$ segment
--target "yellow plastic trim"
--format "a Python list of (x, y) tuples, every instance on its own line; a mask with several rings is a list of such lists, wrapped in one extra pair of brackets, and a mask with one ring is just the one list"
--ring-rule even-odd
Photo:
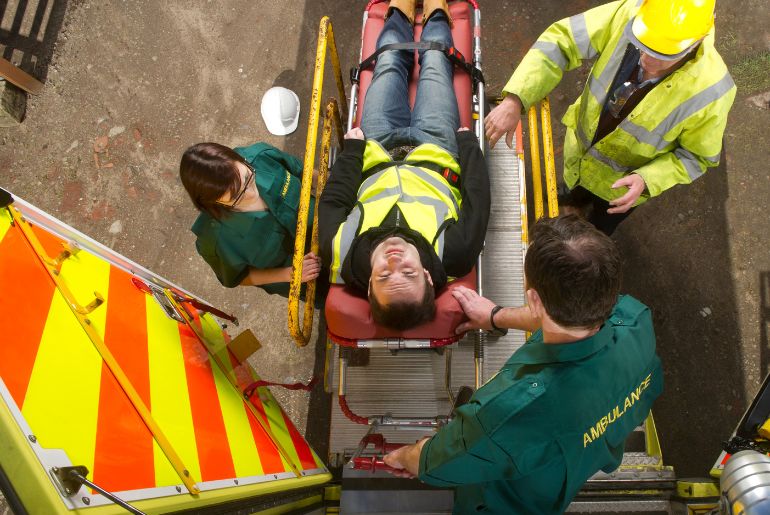
[(720, 489), (719, 484), (715, 481), (707, 479), (699, 480), (695, 479), (689, 480), (678, 480), (676, 484), (677, 496), (683, 498), (695, 498), (718, 497), (720, 496)]
[(529, 109), (528, 114), (529, 129), (530, 151), (532, 170), (533, 196), (535, 215), (535, 221), (539, 220), (544, 215), (544, 207), (542, 191), (541, 162), (540, 164), (540, 149), (538, 131), (538, 121), (536, 108), (533, 104)]
[(38, 257), (39, 261), (62, 295), (83, 329), (129, 399), (167, 458), (182, 482), (191, 494), (197, 494), (199, 491), (191, 474), (151, 414), (150, 410), (145, 404), (111, 352), (93, 326), (90, 319), (84, 313), (90, 313), (79, 305), (66, 283), (60, 279), (58, 267), (54, 266), (26, 220), (22, 217), (20, 211), (14, 207), (9, 210), (14, 221), (18, 226), (27, 242)]
[[(339, 59), (332, 26), (329, 18), (325, 16), (321, 19), (318, 38), (313, 85), (308, 125), (302, 183), (299, 204), (297, 225), (289, 293), (288, 320), (289, 331), (298, 346), (303, 347), (309, 342), (312, 330), (315, 294), (315, 281), (309, 281), (305, 294), (305, 310), (301, 328), (299, 318), (299, 302), (304, 255), (306, 251), (305, 247), (315, 154), (325, 66), (327, 50), (329, 51), (343, 116), (347, 114), (347, 103)], [(337, 102), (332, 99), (327, 105), (321, 147), (321, 158), (318, 181), (316, 189), (316, 199), (320, 198), (328, 169), (332, 122), (336, 125), (339, 144), (343, 145), (343, 133), (340, 110), (337, 106)], [(310, 251), (318, 253), (317, 224), (317, 209), (315, 209)]]
[(645, 446), (647, 455), (659, 458), (658, 459), (661, 467), (663, 466), (663, 459), (662, 452), (653, 416), (652, 412), (651, 410), (645, 421)]
[(329, 501), (339, 501), (341, 498), (341, 494), (342, 490), (341, 485), (332, 485), (325, 487), (324, 494), (324, 500)]
[(551, 218), (559, 216), (556, 177), (552, 131), (549, 99), (546, 96), (541, 103), (541, 116), (543, 136), (543, 148), (545, 167), (545, 174), (548, 204), (548, 214)]

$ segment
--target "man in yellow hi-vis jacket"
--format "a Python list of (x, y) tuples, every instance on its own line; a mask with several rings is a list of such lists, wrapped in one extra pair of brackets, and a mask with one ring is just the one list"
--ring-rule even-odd
[(598, 228), (609, 235), (634, 207), (678, 184), (688, 184), (719, 163), (723, 134), (736, 89), (724, 63), (714, 47), (714, 0), (619, 0), (554, 23), (543, 33), (525, 56), (504, 89), (505, 99), (488, 116), (485, 122), (486, 133), (492, 145), (506, 133), (509, 146), (522, 112), (545, 97), (560, 81), (564, 72), (578, 67), (584, 59), (596, 59), (584, 91), (563, 117), (567, 130), (564, 146), (564, 182), (570, 191), (561, 203), (580, 208)]
[[(419, 50), (420, 71), (414, 108), (409, 107), (407, 78), (414, 64), (414, 50), (386, 46), (413, 41), (414, 0), (391, 0), (389, 15), (376, 47), (383, 52), (378, 56), (373, 79), (367, 91), (361, 126), (347, 133), (344, 147), (333, 167), (319, 203), (319, 234), (321, 259), (330, 268), (330, 283), (345, 285), (369, 299), (373, 321), (399, 331), (434, 319), (436, 294), (447, 282), (449, 276), (460, 277), (471, 271), (483, 246), (490, 211), (490, 192), (487, 168), (476, 135), (459, 127), (460, 117), (452, 85), (453, 67), (444, 52), (433, 49)], [(426, 19), (420, 40), (440, 43), (446, 48), (453, 46), (446, 3), (441, 0), (427, 0), (422, 4)]]

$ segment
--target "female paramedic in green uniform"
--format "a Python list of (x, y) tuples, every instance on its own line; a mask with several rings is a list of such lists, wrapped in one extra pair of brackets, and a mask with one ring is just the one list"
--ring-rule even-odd
[[(288, 284), (290, 280), (301, 182), (302, 164), (298, 159), (264, 143), (231, 149), (216, 143), (199, 143), (186, 150), (182, 157), (180, 167), (181, 180), (193, 203), (201, 212), (191, 229), (197, 236), (196, 249), (213, 270), (221, 283), (227, 287), (246, 285), (258, 286), (269, 293), (288, 297)], [(304, 256), (302, 282), (316, 279), (321, 271), (320, 259), (311, 252)], [(313, 203), (311, 198), (310, 214), (312, 218)]]

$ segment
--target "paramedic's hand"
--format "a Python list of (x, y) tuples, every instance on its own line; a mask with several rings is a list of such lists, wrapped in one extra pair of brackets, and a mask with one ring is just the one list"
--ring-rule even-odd
[(646, 187), (645, 181), (640, 175), (633, 173), (618, 180), (610, 187), (615, 189), (627, 186), (628, 190), (623, 196), (609, 202), (613, 207), (607, 210), (607, 213), (614, 214), (624, 213), (631, 209)]
[(303, 260), (302, 275), (302, 283), (316, 279), (319, 275), (321, 270), (321, 263), (320, 258), (311, 252), (304, 256)]
[(344, 139), (351, 139), (364, 140), (365, 138), (363, 131), (359, 128), (353, 128), (344, 135)]
[(508, 147), (513, 149), (513, 139), (515, 134), (515, 130), (520, 121), (522, 106), (520, 99), (515, 95), (511, 94), (507, 94), (501, 103), (492, 110), (485, 118), (485, 130), (489, 143), (490, 148), (494, 147), (498, 140), (505, 134)]
[(417, 477), (419, 470), (419, 465), (421, 450), (429, 438), (424, 438), (415, 444), (402, 447), (384, 456), (384, 462), (391, 467), (399, 470), (390, 473), (399, 477), (413, 478)]
[(496, 306), (493, 302), (481, 296), (473, 290), (463, 286), (459, 286), (452, 290), (452, 294), (458, 302), (467, 316), (470, 320), (460, 325), (456, 329), (456, 333), (460, 334), (473, 329), (478, 329), (491, 330), (490, 316), (492, 309)]

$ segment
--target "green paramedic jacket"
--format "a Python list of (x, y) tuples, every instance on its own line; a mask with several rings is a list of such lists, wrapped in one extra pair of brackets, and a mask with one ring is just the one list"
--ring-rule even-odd
[(677, 184), (687, 184), (703, 175), (707, 168), (718, 166), (727, 117), (736, 93), (735, 85), (714, 45), (713, 29), (701, 43), (694, 58), (665, 78), (651, 90), (614, 131), (592, 146), (602, 108), (629, 41), (625, 32), (639, 8), (641, 0), (622, 0), (603, 5), (555, 23), (546, 30), (528, 52), (505, 87), (503, 92), (518, 95), (525, 110), (548, 95), (560, 81), (564, 72), (579, 67), (583, 60), (596, 59), (582, 95), (567, 111), (562, 120), (567, 127), (564, 149), (564, 181), (571, 188), (579, 185), (608, 201), (624, 195), (626, 188), (614, 190), (610, 186), (618, 179), (632, 172), (642, 175), (647, 189), (638, 200), (637, 205)]
[(608, 320), (593, 337), (567, 344), (543, 344), (541, 330), (534, 333), (497, 373), (473, 395), (468, 403), (458, 408), (452, 421), (437, 432), (422, 448), (418, 478), (430, 485), (456, 487), (454, 513), (536, 514), (540, 515), (562, 513), (587, 479), (599, 469), (609, 473), (620, 465), (625, 439), (647, 416), (654, 401), (662, 392), (663, 378), (660, 361), (655, 350), (655, 338), (649, 308), (630, 296), (621, 296)]
[[(236, 288), (248, 273), (251, 267), (262, 269), (291, 266), (301, 185), (302, 163), (296, 158), (264, 143), (256, 143), (246, 147), (240, 147), (233, 149), (246, 160), (256, 170), (255, 181), (260, 195), (268, 206), (268, 211), (244, 212), (234, 212), (218, 221), (206, 213), (201, 213), (191, 229), (197, 236), (196, 249), (212, 269), (223, 286)], [(269, 293), (288, 296), (288, 283), (273, 283), (259, 286)], [(311, 198), (309, 217), (312, 221), (313, 202)]]

